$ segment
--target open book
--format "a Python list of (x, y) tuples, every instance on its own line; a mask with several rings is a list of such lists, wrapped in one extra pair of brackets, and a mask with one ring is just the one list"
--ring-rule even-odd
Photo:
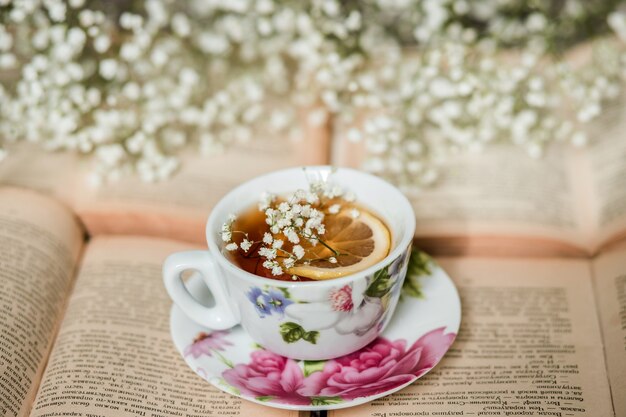
[[(297, 416), (298, 412), (275, 410), (232, 397), (212, 387), (190, 370), (174, 348), (169, 331), (170, 301), (161, 283), (161, 263), (169, 253), (199, 246), (158, 237), (99, 235), (87, 240), (74, 212), (53, 199), (24, 189), (2, 188), (0, 192), (0, 393), (0, 416), (193, 416)], [(464, 309), (463, 324), (455, 344), (437, 368), (409, 388), (357, 408), (328, 412), (330, 416), (497, 415), (626, 416), (626, 249), (626, 244), (621, 244), (593, 259), (534, 258), (516, 259), (462, 257), (438, 259), (459, 287)]]
[[(615, 132), (600, 132), (607, 138), (584, 150), (551, 154), (534, 161), (507, 147), (491, 147), (481, 154), (458, 156), (438, 186), (413, 198), (418, 224), (417, 245), (434, 254), (455, 256), (437, 259), (458, 285), (463, 303), (463, 326), (450, 352), (436, 368), (415, 384), (386, 398), (356, 408), (329, 412), (331, 416), (497, 415), (626, 416), (626, 244), (620, 238), (626, 230), (626, 144), (619, 133), (626, 130), (626, 120), (613, 113)], [(0, 165), (0, 297), (0, 415), (64, 416), (175, 415), (298, 415), (255, 405), (217, 391), (187, 368), (170, 341), (168, 325), (170, 301), (161, 285), (161, 263), (169, 252), (204, 247), (204, 224), (211, 206), (234, 185), (261, 173), (298, 164), (328, 162), (323, 153), (304, 159), (282, 141), (259, 141), (208, 159), (187, 155), (180, 175), (163, 183), (148, 186), (133, 179), (95, 189), (85, 181), (83, 162), (71, 155), (42, 153), (27, 145), (14, 148), (12, 156)], [(344, 145), (338, 132), (331, 162), (351, 166), (358, 152)]]

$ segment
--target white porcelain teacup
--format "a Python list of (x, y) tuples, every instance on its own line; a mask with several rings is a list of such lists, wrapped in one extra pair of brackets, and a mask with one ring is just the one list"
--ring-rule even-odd
[[(410, 203), (397, 188), (377, 177), (355, 170), (325, 166), (315, 166), (282, 170), (260, 176), (237, 187), (221, 199), (210, 214), (206, 227), (206, 236), (209, 250), (179, 252), (169, 256), (163, 265), (163, 278), (169, 295), (188, 317), (199, 324), (215, 330), (225, 329), (241, 324), (254, 340), (266, 349), (290, 358), (313, 360), (329, 359), (353, 352), (365, 346), (379, 335), (388, 323), (396, 307), (406, 272), (415, 228), (415, 217)], [(311, 180), (325, 180), (329, 178), (332, 182), (355, 194), (358, 202), (371, 209), (382, 218), (391, 231), (392, 248), (383, 260), (365, 270), (340, 278), (321, 281), (289, 282), (260, 277), (239, 268), (224, 255), (220, 233), (222, 225), (230, 213), (239, 213), (257, 202), (262, 191), (267, 191), (279, 195), (293, 192), (298, 189), (307, 189)], [(215, 305), (208, 307), (200, 303), (189, 294), (181, 278), (181, 272), (194, 269), (200, 273), (215, 299)]]

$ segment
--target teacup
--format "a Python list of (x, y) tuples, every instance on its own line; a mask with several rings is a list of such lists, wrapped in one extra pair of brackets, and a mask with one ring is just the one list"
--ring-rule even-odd
[[(175, 253), (167, 258), (162, 269), (166, 289), (175, 303), (190, 319), (210, 329), (221, 330), (240, 324), (259, 345), (280, 355), (296, 359), (315, 360), (328, 359), (348, 354), (365, 346), (376, 338), (388, 324), (396, 307), (406, 273), (415, 227), (415, 217), (410, 203), (398, 189), (380, 178), (351, 169), (326, 166), (313, 166), (282, 170), (255, 178), (237, 187), (221, 199), (211, 212), (206, 227), (208, 249)], [(389, 228), (392, 238), (392, 245), (388, 255), (381, 261), (362, 271), (339, 278), (320, 281), (292, 282), (269, 279), (246, 272), (231, 262), (225, 254), (220, 236), (221, 226), (231, 213), (237, 213), (257, 203), (261, 192), (266, 191), (279, 195), (308, 188), (309, 181), (328, 180), (355, 194), (358, 202), (376, 212)], [(195, 270), (201, 274), (215, 301), (213, 306), (204, 306), (189, 294), (180, 276), (187, 270)]]

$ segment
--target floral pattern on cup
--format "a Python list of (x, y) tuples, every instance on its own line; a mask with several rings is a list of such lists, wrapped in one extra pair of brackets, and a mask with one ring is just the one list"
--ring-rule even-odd
[(335, 359), (324, 361), (299, 361), (284, 357), (263, 349), (252, 352), (249, 363), (231, 366), (222, 373), (224, 380), (243, 395), (261, 401), (270, 401), (295, 405), (320, 405), (336, 403), (375, 395), (409, 383), (420, 377), (436, 365), (455, 339), (456, 333), (445, 333), (443, 328), (438, 328), (425, 334), (408, 348), (406, 339), (391, 341), (384, 338), (379, 338), (357, 352)]
[(321, 301), (305, 301), (293, 299), (285, 287), (270, 287), (260, 288), (256, 286), (250, 287), (246, 294), (247, 298), (254, 306), (260, 318), (275, 315), (286, 318), (279, 326), (278, 332), (285, 343), (294, 343), (300, 340), (315, 344), (319, 337), (321, 331), (333, 328), (340, 335), (354, 334), (358, 336), (364, 335), (383, 322), (387, 304), (401, 289), (399, 282), (406, 265), (410, 251), (406, 251), (391, 263), (378, 271), (361, 284), (357, 282), (331, 288)]
[(280, 316), (284, 315), (285, 308), (294, 302), (289, 299), (289, 292), (285, 289), (275, 288), (269, 287), (265, 289), (262, 289), (258, 287), (251, 287), (246, 294), (247, 298), (253, 303), (257, 312), (261, 318), (271, 315), (274, 313), (279, 314)]

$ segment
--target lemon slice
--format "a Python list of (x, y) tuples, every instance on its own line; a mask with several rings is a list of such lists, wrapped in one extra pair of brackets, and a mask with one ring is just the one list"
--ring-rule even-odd
[[(352, 216), (352, 211), (345, 210), (335, 215), (327, 215), (324, 221), (326, 230), (325, 234), (321, 236), (326, 244), (337, 251), (339, 255), (334, 255), (332, 251), (320, 243), (315, 246), (306, 245), (305, 249), (307, 253), (307, 258), (316, 258), (307, 265), (299, 265), (291, 268), (287, 271), (291, 274), (316, 280), (324, 280), (342, 277), (365, 269), (375, 264), (385, 258), (389, 252), (391, 244), (390, 234), (384, 223), (372, 214), (361, 210), (356, 218)], [(328, 259), (334, 256), (337, 262), (332, 264)]]

